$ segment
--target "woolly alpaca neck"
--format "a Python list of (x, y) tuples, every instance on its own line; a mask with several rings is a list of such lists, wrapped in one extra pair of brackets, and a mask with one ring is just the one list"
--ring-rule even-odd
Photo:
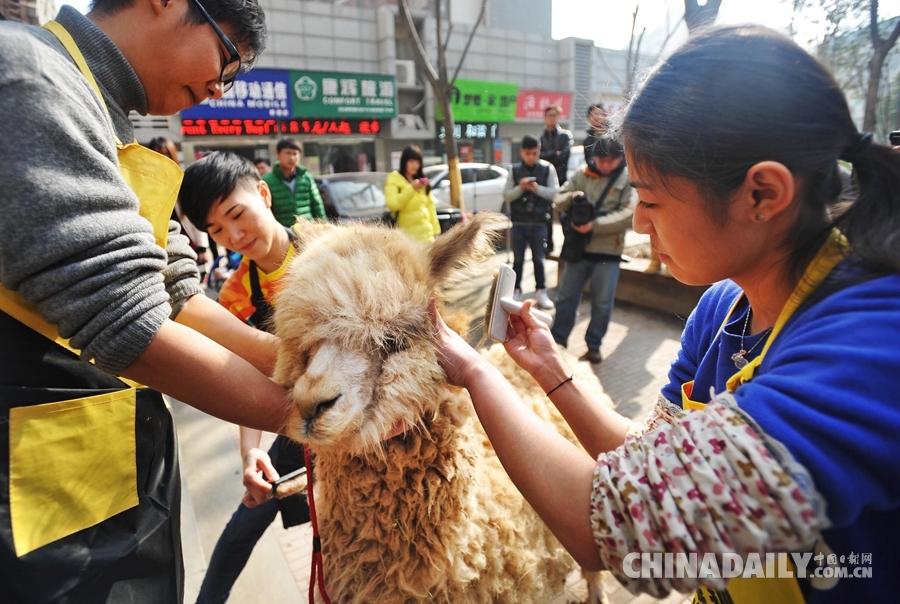
[(482, 603), (547, 601), (564, 582), (570, 559), (510, 482), (492, 449), (485, 449), (486, 438), (464, 393), (447, 388), (437, 415), (390, 443), (382, 455), (357, 456), (324, 450), (315, 458), (316, 494), (326, 583), (329, 593), (345, 594), (344, 604), (379, 602), (411, 604), (426, 601)]

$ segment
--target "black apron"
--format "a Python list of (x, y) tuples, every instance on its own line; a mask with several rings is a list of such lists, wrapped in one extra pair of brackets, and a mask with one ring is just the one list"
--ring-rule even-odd
[(14, 549), (10, 519), (9, 486), (9, 414), (11, 408), (57, 402), (126, 389), (126, 384), (80, 360), (72, 353), (4, 313), (0, 312), (0, 505), (0, 598), (6, 604), (57, 602), (85, 604), (142, 603), (174, 603), (182, 601), (184, 576), (180, 536), (180, 481), (175, 430), (171, 414), (160, 394), (147, 388), (138, 389), (135, 423), (138, 499), (139, 505), (97, 524), (18, 557)]

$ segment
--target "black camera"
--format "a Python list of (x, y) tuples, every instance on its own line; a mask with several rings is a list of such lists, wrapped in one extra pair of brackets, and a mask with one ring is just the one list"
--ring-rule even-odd
[(567, 210), (567, 214), (573, 225), (580, 226), (587, 224), (593, 221), (595, 217), (595, 211), (594, 207), (590, 202), (585, 195), (577, 195), (572, 197), (572, 202), (570, 206)]
[(900, 130), (894, 130), (889, 135), (889, 141), (891, 146), (895, 147), (900, 145)]

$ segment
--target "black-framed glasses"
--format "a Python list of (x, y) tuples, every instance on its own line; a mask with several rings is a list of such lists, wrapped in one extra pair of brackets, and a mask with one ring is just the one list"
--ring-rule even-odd
[(222, 30), (198, 0), (193, 1), (212, 27), (230, 55), (223, 65), (219, 78), (223, 88), (223, 93), (229, 91), (232, 87), (241, 67), (241, 58), (235, 46), (226, 36)]

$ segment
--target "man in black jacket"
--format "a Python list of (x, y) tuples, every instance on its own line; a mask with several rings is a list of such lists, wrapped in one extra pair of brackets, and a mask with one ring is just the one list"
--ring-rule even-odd
[(556, 171), (560, 187), (566, 182), (568, 162), (574, 139), (571, 131), (563, 129), (557, 124), (562, 110), (558, 105), (550, 105), (545, 108), (544, 115), (545, 128), (540, 137), (541, 149), (540, 158), (553, 165)]

